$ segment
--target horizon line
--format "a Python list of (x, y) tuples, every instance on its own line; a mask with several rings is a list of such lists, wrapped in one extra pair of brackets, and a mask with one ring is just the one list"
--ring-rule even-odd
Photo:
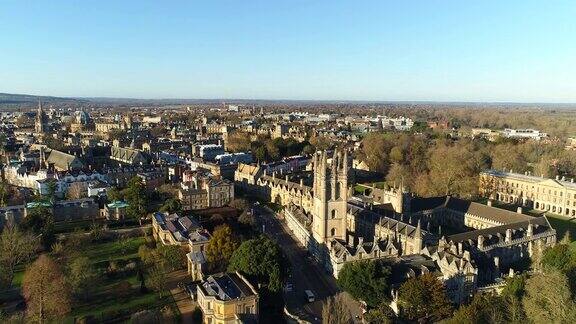
[(446, 104), (519, 104), (542, 105), (576, 105), (576, 102), (563, 102), (529, 101), (499, 100), (422, 100), (400, 99), (380, 99), (376, 100), (368, 99), (296, 99), (276, 98), (272, 99), (254, 98), (223, 98), (219, 97), (213, 98), (196, 98), (174, 97), (160, 97), (156, 98), (134, 97), (97, 96), (60, 96), (2, 92), (0, 95), (5, 95), (28, 96), (43, 98), (86, 100), (123, 100), (146, 101), (168, 101), (172, 100), (177, 101), (222, 101), (222, 103), (237, 101), (259, 101), (282, 102), (332, 102), (355, 103), (423, 103)]

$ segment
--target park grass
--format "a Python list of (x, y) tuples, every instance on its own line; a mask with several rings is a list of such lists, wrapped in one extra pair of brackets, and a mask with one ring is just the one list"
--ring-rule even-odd
[(14, 274), (14, 277), (12, 283), (13, 287), (21, 287), (24, 275), (25, 270), (24, 267), (19, 267)]
[[(101, 280), (94, 289), (94, 293), (90, 299), (84, 303), (75, 306), (66, 321), (72, 323), (76, 319), (88, 317), (103, 321), (118, 314), (118, 316), (125, 316), (138, 310), (159, 308), (165, 305), (169, 305), (175, 302), (169, 298), (160, 299), (156, 292), (150, 291), (144, 293), (140, 292), (140, 282), (135, 271), (124, 276), (118, 276), (110, 277), (103, 275)], [(83, 250), (84, 255), (88, 257), (96, 267), (104, 270), (110, 261), (134, 261), (138, 259), (138, 248), (145, 243), (145, 237), (135, 237), (133, 238), (121, 239), (109, 242), (97, 243), (92, 243)], [(118, 285), (123, 282), (127, 282), (131, 285), (129, 291), (118, 291)]]
[[(168, 305), (173, 311), (178, 309), (171, 295), (161, 299), (157, 293), (150, 290), (144, 293), (140, 292), (140, 282), (135, 271), (122, 275), (109, 277), (104, 272), (110, 261), (138, 261), (138, 248), (147, 241), (143, 237), (132, 237), (108, 242), (90, 243), (82, 250), (83, 255), (89, 258), (95, 267), (103, 273), (100, 280), (94, 283), (94, 291), (92, 297), (87, 301), (74, 305), (71, 314), (61, 322), (66, 323), (72, 323), (81, 318), (92, 317), (96, 320), (104, 322), (117, 317), (121, 320), (138, 310), (151, 309), (157, 309)], [(20, 293), (25, 267), (21, 266), (16, 270), (13, 282), (14, 289), (0, 292), (0, 301), (7, 302), (21, 298)], [(130, 286), (129, 291), (119, 291), (118, 287), (121, 282), (127, 282)]]
[(576, 243), (575, 238), (576, 240), (576, 223), (574, 220), (568, 219), (565, 217), (550, 213), (546, 213), (547, 218), (552, 226), (556, 231), (558, 240), (560, 240), (568, 233), (573, 245)]
[(93, 263), (97, 263), (105, 261), (122, 260), (126, 260), (133, 259), (138, 257), (138, 248), (146, 242), (144, 237), (137, 237), (133, 238), (123, 239), (97, 244), (92, 244), (86, 248), (83, 252), (85, 256), (91, 259)]
[(358, 194), (364, 194), (366, 189), (372, 189), (373, 185), (376, 188), (380, 189), (384, 189), (387, 187), (387, 183), (384, 181), (381, 181), (377, 182), (360, 184), (356, 184), (354, 187), (354, 192)]
[(358, 184), (354, 186), (354, 190), (355, 194), (359, 194), (363, 195), (367, 186), (359, 184)]
[(62, 221), (56, 222), (54, 224), (54, 231), (56, 234), (73, 232), (77, 230), (81, 230), (85, 231), (89, 230), (94, 223), (102, 224), (102, 221), (85, 219), (87, 220)]
[[(113, 283), (109, 283), (108, 286), (103, 287), (99, 287), (95, 297), (88, 302), (74, 307), (70, 317), (73, 318), (78, 318), (92, 316), (96, 318), (102, 317), (106, 314), (122, 312), (123, 311), (137, 309), (135, 308), (148, 309), (154, 308), (159, 301), (159, 296), (156, 292), (150, 291), (146, 293), (140, 293), (137, 286), (132, 285), (131, 291), (126, 297), (120, 297), (113, 289), (113, 285), (125, 280), (118, 280)], [(127, 280), (131, 282), (136, 280)]]

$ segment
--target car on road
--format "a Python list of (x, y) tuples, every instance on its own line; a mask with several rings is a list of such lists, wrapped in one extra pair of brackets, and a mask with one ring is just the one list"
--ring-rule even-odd
[(310, 290), (305, 290), (306, 301), (307, 300), (309, 302), (313, 302), (315, 301), (315, 297), (314, 293)]

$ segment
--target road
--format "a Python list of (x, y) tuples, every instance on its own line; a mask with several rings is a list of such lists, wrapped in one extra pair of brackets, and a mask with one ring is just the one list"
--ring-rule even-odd
[[(288, 310), (293, 314), (312, 323), (321, 323), (322, 311), (322, 304), (327, 298), (340, 292), (334, 278), (329, 274), (318, 264), (314, 260), (302, 246), (290, 235), (290, 231), (280, 217), (266, 206), (255, 206), (255, 214), (258, 222), (266, 235), (276, 241), (283, 250), (291, 265), (291, 272), (286, 284), (292, 284), (291, 292), (284, 289), (284, 297)], [(307, 302), (304, 291), (307, 290), (312, 290), (316, 297), (316, 301), (311, 303)], [(357, 303), (348, 298), (351, 311), (354, 314), (358, 313)]]

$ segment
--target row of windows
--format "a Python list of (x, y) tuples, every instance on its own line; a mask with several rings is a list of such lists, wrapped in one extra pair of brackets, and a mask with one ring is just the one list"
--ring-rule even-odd
[[(537, 187), (536, 190), (537, 193), (545, 193), (552, 194), (553, 192), (553, 195), (563, 197), (563, 191), (561, 191), (549, 189)], [(508, 187), (524, 189), (530, 189), (528, 185), (525, 186), (522, 184), (507, 182), (505, 182), (505, 184), (502, 189), (504, 189)], [(531, 186), (532, 191), (534, 191), (535, 187), (536, 186)], [(573, 194), (574, 199), (576, 199), (576, 193)], [(573, 195), (569, 193), (568, 192), (567, 196)]]

